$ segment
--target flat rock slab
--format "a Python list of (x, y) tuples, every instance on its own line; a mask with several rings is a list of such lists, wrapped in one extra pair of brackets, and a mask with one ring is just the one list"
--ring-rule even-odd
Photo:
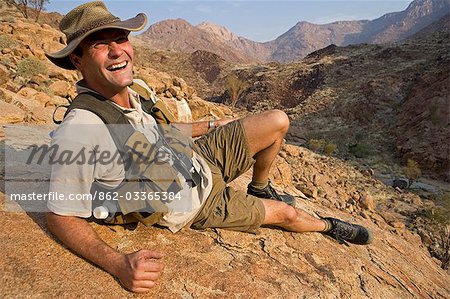
[[(343, 246), (318, 234), (297, 234), (263, 227), (257, 235), (221, 230), (196, 231), (187, 229), (173, 235), (167, 229), (139, 227), (134, 231), (126, 230), (120, 226), (105, 226), (91, 223), (100, 236), (112, 247), (127, 253), (144, 248), (158, 250), (165, 253), (164, 261), (166, 268), (159, 284), (147, 297), (158, 298), (342, 298), (450, 298), (449, 276), (428, 253), (421, 243), (419, 237), (405, 230), (401, 235), (383, 230), (367, 220), (364, 224), (374, 230), (375, 240), (371, 246)], [(0, 241), (2, 248), (0, 255), (0, 292), (3, 298), (24, 297), (61, 297), (136, 298), (135, 294), (125, 291), (113, 277), (67, 250), (48, 233), (43, 213), (22, 213), (0, 212)], [(346, 219), (345, 214), (335, 215)]]

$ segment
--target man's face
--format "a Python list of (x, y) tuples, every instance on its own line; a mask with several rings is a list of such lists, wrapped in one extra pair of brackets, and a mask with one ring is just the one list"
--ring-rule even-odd
[(92, 34), (83, 40), (80, 44), (82, 51), (82, 57), (72, 55), (72, 60), (77, 68), (80, 70), (89, 88), (93, 89), (102, 94), (109, 96), (119, 92), (131, 84), (133, 79), (133, 64), (134, 54), (133, 49), (128, 39), (128, 31), (117, 29), (107, 29)]

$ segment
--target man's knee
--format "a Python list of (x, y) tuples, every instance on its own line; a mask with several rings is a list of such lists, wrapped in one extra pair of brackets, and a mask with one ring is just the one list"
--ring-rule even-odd
[(283, 224), (286, 225), (292, 224), (298, 220), (298, 215), (297, 210), (293, 207), (286, 204), (286, 206), (283, 211)]
[(279, 131), (283, 133), (287, 132), (289, 128), (289, 122), (290, 124), (289, 118), (286, 113), (280, 110), (276, 109), (268, 111), (270, 120), (269, 124), (273, 126)]
[(286, 203), (274, 200), (267, 199), (263, 199), (262, 201), (264, 205), (265, 211), (265, 215), (264, 224), (272, 224), (281, 226), (285, 226), (295, 222), (297, 220), (298, 216), (296, 209), (291, 206), (287, 205)]

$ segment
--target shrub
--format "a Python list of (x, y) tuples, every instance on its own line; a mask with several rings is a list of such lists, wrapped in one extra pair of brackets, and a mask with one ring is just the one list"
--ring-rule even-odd
[(17, 75), (27, 78), (30, 78), (36, 75), (41, 74), (47, 74), (47, 68), (45, 64), (41, 61), (34, 57), (30, 57), (22, 60), (18, 63), (17, 70)]
[(310, 139), (308, 142), (308, 148), (312, 150), (313, 151), (323, 153), (326, 155), (330, 155), (336, 150), (337, 146), (336, 144), (332, 143), (328, 143), (323, 139)]
[(368, 144), (362, 143), (358, 143), (349, 146), (349, 152), (358, 158), (365, 158), (373, 154), (373, 150), (371, 146)]
[(235, 75), (236, 74), (232, 74), (228, 76), (227, 77), (225, 85), (225, 88), (228, 93), (230, 97), (230, 104), (233, 108), (234, 107), (241, 97), (243, 93), (247, 87), (247, 83), (242, 80)]
[(308, 147), (313, 151), (318, 152), (316, 151), (321, 151), (324, 147), (326, 143), (324, 139), (310, 139), (308, 142)]
[(13, 23), (15, 22), (15, 18), (13, 16), (7, 15), (9, 16), (2, 16), (0, 19), (0, 21), (9, 23)]
[(330, 155), (337, 149), (337, 145), (333, 143), (329, 143), (325, 145), (323, 151), (324, 149), (324, 154), (326, 155)]
[(408, 158), (406, 167), (403, 168), (403, 170), (405, 174), (409, 181), (409, 186), (407, 187), (410, 187), (414, 181), (418, 179), (421, 175), (421, 170), (418, 163), (414, 160), (413, 159), (409, 159)]
[(7, 35), (0, 35), (0, 49), (9, 48), (11, 48), (15, 47), (18, 43), (18, 42), (9, 36)]

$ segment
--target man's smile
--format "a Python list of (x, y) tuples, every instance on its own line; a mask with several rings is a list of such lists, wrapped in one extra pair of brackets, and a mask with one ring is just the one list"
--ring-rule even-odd
[(121, 70), (127, 67), (128, 63), (128, 61), (125, 61), (120, 63), (114, 64), (113, 64), (107, 67), (107, 70), (112, 72), (116, 71)]

